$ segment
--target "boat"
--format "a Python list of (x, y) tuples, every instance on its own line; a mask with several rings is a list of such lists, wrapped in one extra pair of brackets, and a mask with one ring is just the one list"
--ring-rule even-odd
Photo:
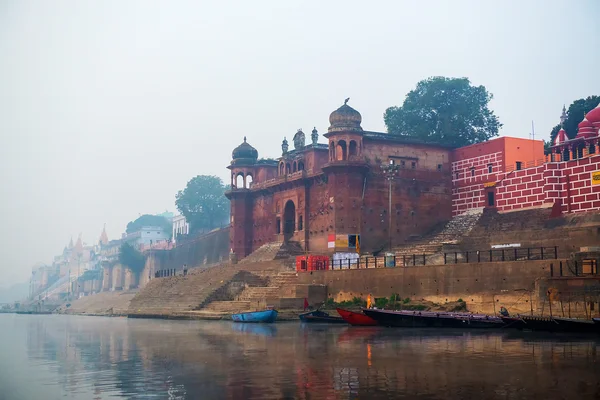
[(267, 310), (234, 314), (233, 314), (231, 319), (235, 322), (260, 323), (272, 323), (276, 320), (278, 313), (276, 310), (272, 309)]
[(50, 311), (17, 311), (14, 313), (18, 314), (37, 315), (49, 315), (53, 313)]
[(510, 327), (523, 330), (554, 332), (585, 333), (600, 333), (600, 322), (595, 319), (591, 320), (576, 319), (560, 317), (522, 315), (518, 315), (513, 317), (501, 317), (507, 327)]
[(391, 327), (407, 327), (420, 328), (427, 327), (450, 328), (487, 329), (500, 328), (504, 327), (505, 323), (500, 317), (476, 314), (441, 312), (405, 311), (397, 311), (374, 309), (362, 309), (365, 314), (375, 320), (380, 325)]
[(373, 326), (377, 325), (377, 321), (361, 312), (357, 312), (346, 310), (340, 308), (336, 308), (337, 311), (341, 318), (351, 325), (356, 326)]
[(310, 323), (341, 323), (345, 324), (347, 322), (342, 318), (329, 315), (328, 313), (320, 310), (313, 311), (307, 312), (299, 315), (299, 319), (303, 322)]

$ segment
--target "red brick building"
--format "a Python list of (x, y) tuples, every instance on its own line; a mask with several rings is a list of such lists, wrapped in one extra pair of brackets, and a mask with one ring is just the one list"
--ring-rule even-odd
[[(600, 119), (598, 108), (588, 113), (582, 136), (570, 141), (557, 143), (551, 156), (544, 156), (543, 141), (504, 137), (457, 149), (452, 149), (383, 133), (363, 130), (361, 114), (345, 103), (330, 115), (328, 132), (324, 136), (329, 144), (318, 144), (319, 134), (313, 129), (310, 143), (306, 144), (305, 135), (300, 129), (293, 138), (293, 150), (284, 138), (282, 145), (282, 155), (277, 159), (258, 159), (258, 151), (245, 141), (233, 151), (231, 165), (231, 190), (226, 194), (231, 201), (230, 246), (239, 257), (244, 257), (266, 243), (295, 241), (311, 252), (326, 253), (356, 251), (372, 251), (402, 244), (414, 236), (420, 236), (453, 216), (474, 208), (490, 207), (502, 212), (537, 206), (554, 206), (558, 213), (600, 208), (600, 158), (598, 142)], [(564, 161), (556, 160), (568, 150), (570, 156)]]
[[(579, 125), (578, 134), (574, 139), (568, 139), (565, 130), (561, 129), (549, 154), (545, 156), (542, 141), (503, 137), (478, 144), (457, 149), (453, 153), (452, 169), (453, 175), (453, 215), (458, 215), (470, 209), (482, 207), (491, 207), (503, 212), (533, 207), (550, 206), (555, 207), (555, 213), (587, 211), (600, 209), (600, 147), (599, 143), (600, 105), (587, 114)], [(562, 122), (567, 118), (563, 109)]]
[[(231, 201), (231, 249), (241, 258), (265, 244), (276, 241), (296, 241), (312, 252), (354, 251), (357, 245), (364, 250), (377, 250), (387, 246), (391, 237), (393, 245), (401, 244), (413, 235), (422, 235), (441, 222), (451, 218), (452, 191), (450, 175), (451, 149), (436, 145), (429, 145), (384, 133), (363, 130), (361, 114), (346, 104), (330, 114), (328, 131), (325, 135), (329, 144), (318, 144), (318, 132), (313, 129), (310, 144), (305, 144), (305, 135), (301, 130), (296, 133), (293, 140), (294, 149), (290, 149), (286, 139), (282, 144), (282, 155), (276, 160), (259, 160), (257, 151), (246, 140), (233, 151), (233, 159), (230, 165), (232, 190), (226, 194)], [(388, 178), (393, 175), (391, 196)]]

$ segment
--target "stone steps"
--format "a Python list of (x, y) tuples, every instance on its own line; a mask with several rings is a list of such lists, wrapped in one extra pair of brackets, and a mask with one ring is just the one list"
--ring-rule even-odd
[(214, 301), (207, 306), (202, 309), (202, 311), (209, 312), (226, 314), (230, 314), (242, 312), (247, 312), (251, 311), (251, 301)]
[(237, 277), (241, 280), (248, 279), (258, 286), (263, 286), (267, 283), (266, 279), (252, 273), (256, 271), (262, 274), (267, 274), (269, 270), (273, 275), (282, 270), (280, 263), (272, 261), (257, 263), (248, 263), (244, 265), (221, 265), (197, 270), (185, 276), (177, 276), (152, 279), (131, 301), (129, 308), (129, 314), (143, 314), (185, 312), (196, 309), (208, 299)]
[(243, 264), (274, 260), (277, 255), (280, 251), (282, 246), (282, 242), (272, 242), (263, 245), (246, 257), (239, 261), (239, 264)]
[(483, 215), (483, 208), (476, 208), (468, 211), (451, 219), (449, 222), (444, 225), (442, 229), (432, 234), (428, 237), (422, 238), (415, 241), (394, 249), (396, 256), (410, 255), (414, 254), (418, 255), (423, 254), (433, 254), (442, 252), (443, 244), (456, 244), (462, 241), (475, 227)]
[(273, 298), (279, 297), (280, 287), (248, 287), (238, 296), (237, 301), (258, 301)]

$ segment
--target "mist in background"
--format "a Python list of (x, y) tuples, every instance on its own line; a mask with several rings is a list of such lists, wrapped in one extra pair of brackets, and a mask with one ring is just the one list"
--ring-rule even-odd
[(369, 3), (362, 1), (299, 2), (102, 1), (0, 1), (0, 116), (2, 188), (0, 234), (0, 287), (27, 280), (36, 261), (47, 263), (81, 232), (85, 243), (97, 242), (105, 222), (110, 240), (119, 238), (127, 223), (142, 214), (175, 211), (174, 196), (196, 174), (215, 174), (229, 183), (227, 167), (233, 150), (246, 136), (262, 157), (279, 157), (282, 137), (290, 139), (299, 127), (309, 133), (314, 125), (321, 134), (326, 132), (329, 114), (350, 96), (350, 105), (361, 112), (365, 130), (385, 131), (382, 114), (388, 106), (399, 105), (419, 80), (436, 75), (470, 78), (474, 85), (484, 85), (494, 96), (491, 106), (504, 125), (500, 134), (528, 138), (534, 120), (537, 139), (548, 139), (551, 128), (558, 122), (562, 106), (582, 97), (600, 93), (600, 1), (518, 1), (492, 2), (470, 1), (394, 1)]

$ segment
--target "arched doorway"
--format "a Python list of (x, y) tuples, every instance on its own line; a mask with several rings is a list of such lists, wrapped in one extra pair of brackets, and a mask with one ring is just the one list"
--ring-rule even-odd
[(285, 205), (284, 210), (284, 231), (283, 229), (284, 237), (284, 241), (287, 242), (291, 239), (295, 231), (295, 219), (296, 215), (294, 201), (288, 200)]

